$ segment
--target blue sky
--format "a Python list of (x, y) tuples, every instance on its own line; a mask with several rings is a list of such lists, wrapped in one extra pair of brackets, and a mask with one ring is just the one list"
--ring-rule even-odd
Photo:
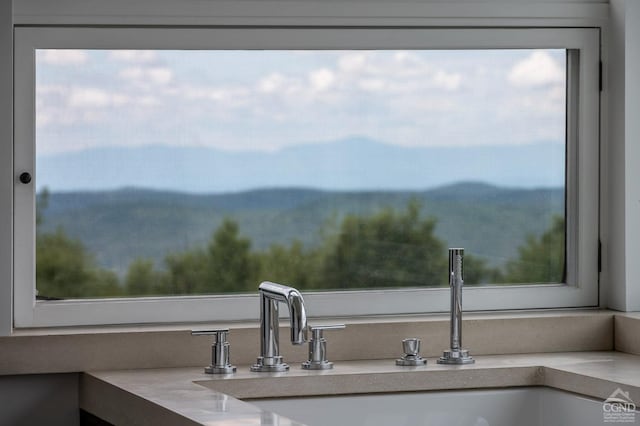
[(270, 151), (293, 145), (334, 141), (359, 136), (401, 146), (458, 146), (527, 144), (541, 141), (563, 143), (565, 116), (565, 54), (563, 50), (395, 51), (214, 51), (38, 50), (37, 55), (36, 131), (38, 156), (102, 147), (158, 145), (210, 147), (229, 150)]

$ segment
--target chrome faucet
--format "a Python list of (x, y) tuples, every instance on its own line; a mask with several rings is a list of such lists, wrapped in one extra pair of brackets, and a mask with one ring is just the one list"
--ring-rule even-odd
[(264, 282), (259, 285), (260, 303), (260, 354), (256, 363), (251, 367), (251, 371), (258, 372), (277, 372), (286, 371), (290, 368), (279, 354), (279, 326), (278, 305), (279, 301), (288, 305), (290, 315), (291, 343), (299, 346), (307, 341), (307, 320), (304, 302), (301, 293), (294, 288), (270, 282)]
[(460, 248), (449, 248), (449, 281), (451, 292), (450, 332), (450, 349), (443, 352), (443, 356), (438, 359), (438, 364), (470, 364), (476, 362), (469, 354), (468, 350), (462, 349), (462, 290), (464, 282), (463, 277), (463, 263), (464, 249)]

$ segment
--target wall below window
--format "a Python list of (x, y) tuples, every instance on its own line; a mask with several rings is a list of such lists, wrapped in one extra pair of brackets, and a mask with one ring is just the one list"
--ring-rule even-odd
[[(248, 365), (254, 362), (259, 353), (260, 329), (257, 323), (229, 323), (112, 327), (69, 329), (22, 330), (10, 337), (0, 337), (0, 374), (33, 374), (78, 372), (83, 371), (204, 366), (211, 362), (211, 338), (207, 336), (191, 336), (190, 329), (228, 328), (233, 364)], [(489, 313), (464, 313), (463, 330), (465, 344), (477, 355), (614, 350), (614, 312), (593, 310), (575, 311), (560, 311)], [(346, 329), (330, 333), (327, 337), (330, 356), (333, 361), (376, 359), (392, 359), (400, 355), (402, 338), (415, 337), (423, 340), (421, 352), (423, 356), (439, 356), (449, 344), (450, 319), (447, 315), (396, 316), (398, 317), (310, 319), (312, 325), (346, 323)], [(308, 345), (290, 345), (289, 340), (289, 325), (283, 318), (280, 331), (280, 353), (290, 364), (305, 361), (308, 356)]]
[(23, 426), (41, 425), (54, 426), (67, 426), (80, 425), (78, 392), (79, 374), (69, 374), (29, 375), (0, 376), (0, 425)]

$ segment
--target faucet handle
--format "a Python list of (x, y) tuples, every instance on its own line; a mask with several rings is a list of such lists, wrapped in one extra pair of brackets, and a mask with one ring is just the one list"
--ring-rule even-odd
[(401, 366), (419, 366), (427, 364), (427, 360), (423, 358), (419, 355), (420, 347), (420, 338), (406, 338), (408, 339), (403, 339), (402, 343), (404, 354), (401, 358), (396, 360), (396, 365)]
[(207, 335), (216, 335), (216, 341), (227, 341), (227, 336), (229, 332), (229, 328), (218, 328), (216, 329), (193, 330), (192, 330), (190, 334), (194, 336)]
[(215, 340), (211, 347), (212, 353), (212, 364), (204, 368), (205, 373), (210, 374), (227, 374), (236, 372), (236, 367), (230, 364), (230, 345), (227, 339), (228, 338), (229, 328), (217, 328), (219, 329), (197, 330), (192, 330), (191, 334), (195, 336), (206, 335), (215, 335)]
[(312, 338), (323, 338), (323, 331), (326, 330), (333, 330), (344, 329), (347, 327), (343, 324), (336, 324), (332, 325), (327, 325), (309, 326), (309, 330), (310, 330), (312, 334)]
[(333, 368), (333, 363), (327, 360), (326, 353), (326, 340), (323, 335), (324, 330), (336, 330), (345, 328), (345, 324), (338, 324), (334, 325), (312, 326), (308, 327), (312, 335), (309, 341), (309, 359), (302, 364), (302, 369), (317, 370), (329, 369)]

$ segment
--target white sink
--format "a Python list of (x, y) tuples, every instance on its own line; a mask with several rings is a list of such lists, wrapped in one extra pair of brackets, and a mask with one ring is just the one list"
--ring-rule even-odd
[(536, 426), (586, 426), (603, 424), (602, 402), (573, 394), (545, 387), (526, 387), (492, 390), (420, 392), (339, 396), (246, 400), (252, 404), (310, 426)]

